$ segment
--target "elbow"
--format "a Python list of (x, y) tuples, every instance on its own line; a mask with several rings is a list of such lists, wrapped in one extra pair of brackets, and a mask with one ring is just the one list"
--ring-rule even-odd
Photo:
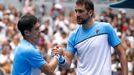
[(54, 72), (56, 70), (52, 67), (54, 66), (49, 65), (49, 68), (50, 72)]
[(119, 56), (121, 56), (124, 55), (122, 56), (126, 55), (126, 49), (128, 49), (122, 46), (124, 45), (121, 44), (115, 47), (115, 48)]
[(49, 75), (54, 75), (54, 70), (51, 66), (47, 65), (43, 65), (41, 68), (41, 72), (42, 72)]

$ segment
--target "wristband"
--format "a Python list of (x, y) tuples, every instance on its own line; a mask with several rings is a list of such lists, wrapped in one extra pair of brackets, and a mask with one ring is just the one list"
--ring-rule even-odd
[(65, 65), (66, 63), (66, 62), (65, 58), (61, 55), (55, 55), (54, 58), (55, 56), (58, 60), (59, 65)]

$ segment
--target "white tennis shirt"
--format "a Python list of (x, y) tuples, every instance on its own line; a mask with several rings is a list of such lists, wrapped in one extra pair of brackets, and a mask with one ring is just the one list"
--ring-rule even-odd
[(109, 23), (99, 22), (95, 22), (91, 27), (85, 30), (80, 26), (74, 31), (70, 34), (67, 45), (67, 50), (73, 54), (73, 55), (77, 54), (76, 55), (78, 59), (77, 68), (77, 75), (111, 75), (112, 71), (111, 70), (111, 46), (114, 47), (120, 44), (121, 41), (120, 40), (116, 34), (116, 33)]

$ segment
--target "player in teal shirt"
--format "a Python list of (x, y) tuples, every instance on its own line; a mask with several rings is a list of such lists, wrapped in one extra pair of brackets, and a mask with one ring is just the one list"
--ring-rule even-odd
[(40, 71), (45, 73), (46, 74), (50, 75), (54, 75), (54, 71), (58, 63), (58, 62), (57, 58), (54, 57), (49, 64), (48, 62), (47, 64), (47, 61), (45, 61), (39, 51), (36, 47), (36, 44), (38, 39), (39, 29), (39, 25), (40, 27), (38, 20), (35, 16), (31, 15), (25, 15), (19, 20), (18, 25), (18, 29), (21, 33), (23, 37), (23, 39), (16, 48), (15, 53), (13, 64), (13, 66), (12, 75), (32, 75), (32, 69), (39, 69)]

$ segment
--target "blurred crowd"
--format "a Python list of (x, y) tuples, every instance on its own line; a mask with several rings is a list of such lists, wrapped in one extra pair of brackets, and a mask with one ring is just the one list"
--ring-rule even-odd
[[(39, 15), (41, 16), (37, 16), (39, 19), (41, 25), (40, 26), (40, 33), (39, 35), (37, 47), (38, 47), (44, 58), (46, 60), (49, 62), (51, 59), (51, 48), (56, 45), (59, 44), (63, 46), (65, 49), (69, 33), (77, 27), (75, 17), (75, 13), (74, 11), (70, 11), (68, 15), (67, 13), (65, 16), (65, 11), (64, 6), (59, 3), (61, 2), (53, 2), (53, 4), (49, 12), (50, 12), (48, 16), (48, 14), (45, 5), (43, 5), (37, 9), (39, 9), (39, 11), (37, 11), (37, 10), (33, 3), (32, 5), (32, 0), (19, 0), (21, 4), (23, 2), (24, 2), (24, 6), (22, 10), (20, 11), (18, 11), (14, 5), (15, 4), (10, 4), (8, 8), (6, 8), (4, 4), (0, 4), (0, 75), (9, 75), (11, 74), (12, 66), (14, 55), (15, 49), (22, 37), (20, 33), (17, 28), (17, 23), (20, 17), (25, 14)], [(102, 14), (95, 14), (95, 19), (93, 20), (104, 22), (109, 22), (113, 27), (117, 33), (117, 34), (121, 39), (125, 48), (126, 48), (126, 53), (128, 61), (128, 68), (129, 74), (127, 75), (134, 75), (134, 16), (127, 17), (127, 14), (125, 10), (123, 9), (119, 9), (117, 13), (113, 12), (113, 10), (112, 8), (108, 8), (104, 11), (100, 13)], [(122, 75), (121, 72), (121, 67), (120, 62), (117, 55), (116, 56), (117, 51), (112, 48), (111, 52), (112, 60), (112, 67), (111, 65), (112, 71), (112, 75)], [(75, 57), (71, 64), (70, 69), (66, 70), (63, 69), (58, 66), (54, 73), (57, 75), (76, 75), (75, 72), (77, 65), (77, 58)], [(37, 14), (37, 12), (41, 13), (39, 14)], [(89, 60), (91, 59), (86, 59)]]

